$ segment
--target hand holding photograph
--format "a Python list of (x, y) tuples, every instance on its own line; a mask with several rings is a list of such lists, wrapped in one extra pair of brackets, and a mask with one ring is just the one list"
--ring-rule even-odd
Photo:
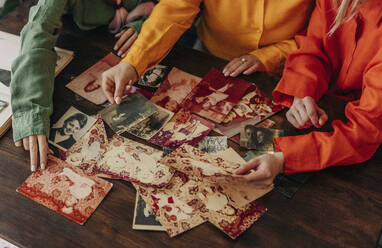
[(267, 128), (257, 127), (253, 125), (250, 125), (243, 123), (241, 132), (240, 137), (240, 146), (244, 147), (248, 149), (255, 149), (259, 151), (267, 151), (274, 152), (274, 145), (273, 140), (275, 137), (279, 137), (283, 135), (283, 130), (271, 129)]
[(52, 156), (48, 156), (48, 167), (44, 170), (40, 170), (32, 174), (16, 191), (66, 217), (82, 225), (83, 225), (112, 188), (112, 184), (102, 179), (95, 177), (86, 175), (81, 169), (71, 166)]
[(50, 143), (60, 149), (66, 151), (72, 146), (91, 128), (96, 121), (96, 119), (85, 114), (71, 106), (66, 112), (52, 127), (50, 131), (49, 142)]

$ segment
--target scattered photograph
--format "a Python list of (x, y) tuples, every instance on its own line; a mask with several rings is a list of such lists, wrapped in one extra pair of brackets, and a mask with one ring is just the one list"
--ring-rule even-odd
[(254, 126), (256, 125), (251, 125), (243, 124), (240, 136), (240, 146), (244, 147), (248, 149), (254, 149), (260, 151), (269, 151), (273, 152), (274, 150), (274, 145), (273, 140), (275, 137), (279, 137), (283, 135), (283, 131), (281, 130), (258, 127)]
[(274, 114), (283, 109), (281, 105), (276, 104), (273, 100), (267, 97), (256, 85), (252, 84), (247, 90), (243, 97), (239, 100), (223, 121), (224, 125), (238, 119), (249, 118), (253, 119), (259, 122), (269, 117)]
[(118, 134), (120, 134), (127, 130), (131, 126), (141, 121), (156, 112), (159, 108), (145, 98), (140, 92), (137, 91), (125, 98), (121, 104), (114, 104), (106, 108), (99, 112), (105, 122), (109, 125), (112, 130)]
[(189, 74), (179, 69), (174, 67), (163, 82), (150, 100), (152, 102), (175, 113), (181, 108), (181, 104), (190, 92), (198, 85), (202, 78)]
[(144, 73), (137, 83), (137, 84), (142, 86), (154, 88), (158, 88), (159, 87), (166, 76), (169, 70), (169, 67), (164, 65), (156, 65), (155, 67), (151, 69)]
[(227, 137), (225, 136), (206, 136), (203, 140), (198, 143), (198, 148), (201, 150), (211, 154), (217, 154), (223, 152), (228, 149), (227, 141)]
[(174, 114), (170, 111), (160, 107), (158, 107), (158, 111), (155, 112), (151, 115), (139, 122), (134, 125), (130, 126), (126, 131), (133, 135), (143, 139), (148, 140), (156, 134), (170, 119)]
[(82, 226), (95, 210), (112, 188), (112, 184), (105, 180), (92, 176), (88, 176), (80, 169), (69, 165), (55, 157), (49, 155), (48, 160), (48, 165), (46, 169), (33, 173), (16, 191), (33, 200), (74, 221)]
[(214, 124), (204, 119), (194, 115), (187, 111), (181, 110), (173, 116), (163, 127), (160, 131), (149, 140), (149, 142), (169, 149), (173, 150), (177, 148), (183, 144), (195, 145), (201, 140), (214, 128)]
[(162, 226), (153, 212), (150, 206), (148, 206), (141, 196), (137, 192), (136, 198), (134, 214), (133, 225), (133, 229), (138, 230), (143, 230), (162, 231), (166, 231), (164, 227)]
[(91, 102), (98, 105), (104, 103), (107, 99), (103, 92), (101, 87), (102, 79), (102, 73), (107, 70), (116, 65), (120, 62), (120, 58), (112, 53), (110, 53), (95, 64), (73, 80), (65, 86), (77, 94)]
[(49, 143), (64, 151), (66, 151), (78, 141), (93, 125), (96, 121), (96, 119), (85, 114), (73, 107), (70, 107), (66, 112), (52, 127), (50, 131), (49, 139)]
[(184, 108), (194, 113), (211, 120), (217, 123), (221, 123), (234, 106), (251, 85), (250, 83), (236, 78), (227, 78), (219, 71), (215, 69), (211, 69), (209, 73), (205, 76), (199, 84), (195, 87), (182, 104)]

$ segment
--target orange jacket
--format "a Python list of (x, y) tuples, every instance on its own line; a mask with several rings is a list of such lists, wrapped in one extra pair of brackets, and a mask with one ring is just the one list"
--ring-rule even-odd
[(250, 53), (258, 57), (268, 72), (279, 73), (288, 55), (297, 49), (293, 36), (305, 28), (314, 4), (313, 0), (192, 0), (161, 0), (154, 9), (151, 15), (142, 26), (141, 32), (122, 62), (127, 62), (134, 66), (140, 76), (147, 69), (158, 63), (164, 58), (181, 35), (190, 27), (199, 11), (200, 3), (204, 6), (200, 13), (200, 18), (196, 26), (199, 37), (209, 52), (218, 57), (228, 60)]
[(305, 135), (279, 138), (275, 139), (276, 150), (283, 152), (285, 160), (285, 174), (299, 172), (320, 170), (333, 165), (347, 165), (366, 161), (375, 153), (382, 141), (382, 5), (381, 1), (369, 1), (362, 8), (358, 16), (345, 23), (330, 37), (327, 34), (336, 15), (335, 7), (332, 0), (317, 0), (317, 4), (310, 21), (306, 35), (295, 37), (299, 49), (288, 57), (282, 78), (275, 89), (273, 95), (276, 101), (290, 108), (294, 96), (299, 97), (311, 96), (317, 101), (324, 94), (329, 91), (334, 94), (344, 96), (358, 92), (360, 97), (354, 98), (347, 103), (345, 111), (348, 122), (337, 120), (332, 121), (333, 132), (320, 132), (316, 131)]

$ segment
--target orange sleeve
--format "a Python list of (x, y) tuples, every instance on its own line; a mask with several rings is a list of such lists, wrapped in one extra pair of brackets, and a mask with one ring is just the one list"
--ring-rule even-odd
[(297, 35), (295, 38), (298, 48), (298, 50), (290, 54), (285, 64), (282, 78), (273, 92), (274, 99), (278, 102), (285, 106), (290, 107), (293, 101), (294, 96), (302, 98), (309, 95), (317, 101), (327, 91), (329, 82), (332, 72), (332, 66), (330, 60), (325, 53), (323, 45), (323, 40), (326, 35), (327, 18), (324, 10), (322, 9), (320, 1), (317, 1), (316, 6), (312, 14), (310, 22), (307, 30), (306, 35)]
[(382, 110), (381, 106), (382, 98), (382, 84), (379, 82), (382, 75), (382, 50), (374, 60), (370, 63), (365, 72), (363, 79), (363, 85), (361, 99), (348, 103), (345, 110), (345, 114), (348, 120), (346, 123), (336, 120), (332, 122), (333, 132), (312, 132), (306, 135), (289, 137), (275, 138), (275, 144), (276, 150), (283, 152), (285, 160), (285, 174), (289, 174), (297, 172), (320, 170), (333, 165), (346, 165), (364, 162), (370, 158), (378, 148), (382, 142)]
[(144, 23), (137, 39), (132, 46), (126, 56), (122, 61), (129, 63), (134, 66), (140, 77), (144, 72), (144, 71), (157, 64), (168, 54), (175, 43), (180, 37), (192, 24), (195, 17), (200, 10), (199, 7), (201, 0), (161, 0), (154, 8), (150, 16)]

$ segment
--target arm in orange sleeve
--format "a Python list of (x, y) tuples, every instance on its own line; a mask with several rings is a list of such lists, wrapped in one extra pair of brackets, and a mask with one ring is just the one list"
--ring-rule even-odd
[(273, 92), (274, 99), (285, 106), (290, 107), (293, 101), (294, 96), (302, 98), (308, 95), (318, 101), (327, 90), (329, 81), (332, 73), (332, 65), (324, 50), (323, 44), (323, 40), (327, 35), (326, 27), (328, 21), (326, 15), (326, 10), (321, 7), (321, 1), (317, 1), (316, 6), (312, 14), (306, 35), (297, 35), (295, 39), (299, 48), (298, 50), (290, 54), (286, 62), (282, 78)]
[(268, 73), (281, 73), (285, 61), (289, 54), (297, 49), (296, 43), (294, 39), (284, 40), (271, 45), (265, 46), (249, 53), (254, 55), (261, 61), (265, 68)]
[(361, 99), (348, 103), (345, 110), (345, 113), (348, 120), (346, 123), (338, 120), (332, 121), (333, 132), (312, 132), (306, 135), (289, 137), (275, 138), (275, 144), (276, 150), (283, 152), (285, 161), (285, 174), (289, 174), (297, 172), (320, 170), (333, 165), (346, 165), (364, 162), (372, 156), (381, 144), (382, 140), (382, 108), (380, 103), (382, 102), (382, 84), (379, 82), (382, 75), (382, 51), (380, 51), (375, 60), (371, 62), (367, 68), (363, 78), (363, 85)]
[(122, 62), (126, 62), (134, 66), (139, 76), (143, 74), (145, 70), (159, 63), (169, 52), (174, 44), (180, 37), (192, 24), (195, 17), (200, 10), (199, 6), (202, 0), (161, 0), (154, 8), (149, 18), (145, 22), (137, 39), (132, 46)]

